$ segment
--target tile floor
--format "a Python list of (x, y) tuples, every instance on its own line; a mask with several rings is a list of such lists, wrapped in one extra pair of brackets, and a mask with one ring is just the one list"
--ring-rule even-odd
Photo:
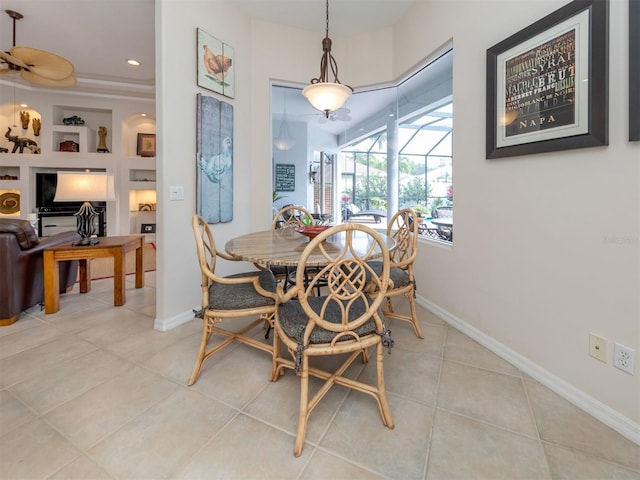
[[(640, 448), (580, 410), (429, 313), (419, 309), (425, 340), (416, 339), (407, 323), (390, 324), (396, 345), (385, 361), (386, 384), (396, 429), (383, 427), (373, 398), (335, 386), (311, 414), (306, 446), (298, 459), (292, 453), (297, 418), (298, 380), (291, 371), (275, 383), (269, 382), (270, 360), (266, 354), (243, 345), (232, 345), (208, 360), (196, 385), (186, 387), (200, 340), (200, 321), (194, 321), (166, 333), (154, 331), (155, 275), (148, 272), (146, 288), (134, 290), (132, 275), (127, 278), (127, 304), (113, 308), (111, 280), (94, 281), (92, 293), (80, 296), (77, 289), (61, 298), (61, 312), (47, 316), (35, 306), (14, 325), (0, 329), (0, 479), (161, 479), (165, 478), (242, 479), (559, 479), (640, 479)], [(351, 375), (372, 379), (372, 367), (355, 363)]]

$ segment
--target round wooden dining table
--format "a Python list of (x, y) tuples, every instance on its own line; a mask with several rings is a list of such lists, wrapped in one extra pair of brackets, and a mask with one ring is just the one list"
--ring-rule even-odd
[[(246, 234), (232, 239), (226, 243), (225, 250), (228, 254), (239, 259), (263, 265), (277, 265), (291, 267), (296, 267), (303, 251), (311, 239), (297, 232), (292, 228), (284, 228), (277, 230), (262, 231)], [(352, 244), (358, 253), (365, 253), (371, 245), (371, 237), (360, 231), (355, 231)], [(344, 232), (339, 232), (327, 238), (325, 243), (329, 251), (333, 244), (337, 253), (343, 248), (346, 236)], [(323, 266), (327, 264), (327, 259), (319, 252), (310, 256), (307, 263), (308, 266)], [(376, 232), (385, 242), (389, 251), (395, 247), (395, 240), (383, 233)], [(374, 249), (373, 258), (377, 255)], [(377, 256), (382, 255), (379, 251)]]

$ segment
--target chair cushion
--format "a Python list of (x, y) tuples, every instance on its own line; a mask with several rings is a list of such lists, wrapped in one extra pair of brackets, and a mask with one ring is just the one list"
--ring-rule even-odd
[[(214, 282), (209, 286), (209, 299), (210, 303), (208, 308), (219, 310), (231, 310), (246, 309), (274, 305), (275, 301), (271, 298), (260, 295), (254, 288), (252, 283), (238, 284), (226, 284)], [(247, 277), (258, 276), (261, 287), (270, 292), (276, 293), (276, 281), (274, 275), (269, 271), (256, 271), (254, 272), (247, 272), (228, 276), (224, 278), (243, 278)]]
[(36, 232), (28, 220), (16, 219), (0, 219), (0, 233), (13, 233), (15, 236), (21, 249), (26, 250), (32, 248), (40, 243)]
[[(410, 278), (407, 272), (401, 268), (395, 267), (391, 267), (390, 272), (390, 278), (393, 283), (394, 288), (399, 288), (404, 287), (410, 284)], [(369, 261), (368, 264), (374, 271), (379, 277), (382, 273), (382, 262), (378, 261)]]
[[(303, 341), (304, 333), (308, 322), (308, 318), (298, 300), (292, 300), (282, 304), (278, 307), (278, 320), (282, 328), (289, 337), (296, 339), (299, 345)], [(316, 326), (312, 332), (310, 338), (310, 344), (330, 343), (337, 333), (329, 331)], [(336, 302), (331, 302), (328, 307), (325, 313), (324, 319), (329, 322), (334, 323), (340, 323), (342, 318), (342, 313)], [(376, 325), (372, 318), (371, 318), (354, 331), (360, 336), (364, 336), (376, 332)], [(320, 312), (322, 306), (327, 297), (309, 297), (308, 302), (314, 312)], [(364, 301), (360, 300), (355, 302), (350, 311), (354, 319), (361, 315), (365, 312)], [(352, 338), (347, 336), (342, 340), (349, 340)], [(379, 309), (379, 314), (382, 319), (382, 313)]]

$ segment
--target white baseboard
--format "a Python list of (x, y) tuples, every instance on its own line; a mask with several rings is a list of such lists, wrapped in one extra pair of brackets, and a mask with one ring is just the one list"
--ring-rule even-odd
[(447, 311), (418, 294), (416, 302), (439, 317), (444, 321), (485, 347), (554, 392), (633, 442), (640, 445), (640, 425), (587, 394), (564, 381), (518, 353)]
[(156, 318), (154, 322), (154, 329), (160, 331), (167, 331), (177, 327), (190, 321), (194, 319), (194, 312), (190, 310), (179, 314), (171, 318), (163, 320)]

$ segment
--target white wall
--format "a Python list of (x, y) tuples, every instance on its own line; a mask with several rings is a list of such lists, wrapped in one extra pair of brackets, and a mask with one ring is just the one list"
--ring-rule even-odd
[[(196, 93), (215, 97), (232, 105), (234, 110), (234, 218), (232, 222), (212, 225), (217, 248), (222, 250), (228, 239), (251, 230), (250, 215), (252, 192), (248, 184), (256, 173), (252, 169), (252, 155), (251, 98), (250, 79), (251, 75), (250, 30), (247, 20), (224, 1), (194, 1), (156, 0), (156, 21), (158, 164), (158, 224), (156, 328), (163, 330), (193, 318), (192, 309), (198, 307), (201, 301), (200, 278), (191, 223), (192, 216), (196, 211), (195, 185), (196, 181), (196, 142), (195, 138), (196, 118)], [(197, 86), (196, 31), (198, 27), (234, 48), (234, 66), (236, 75), (235, 98), (229, 99)], [(262, 201), (270, 211), (271, 197), (270, 152), (261, 160), (267, 167), (266, 174), (261, 169), (261, 180), (269, 179)], [(185, 201), (169, 201), (169, 188), (172, 184), (185, 186)], [(230, 272), (230, 267), (220, 265), (222, 274)], [(268, 120), (261, 128), (270, 132)], [(270, 92), (265, 86), (267, 98)]]
[[(397, 76), (431, 50), (453, 38), (454, 52), (454, 168), (456, 233), (454, 247), (445, 249), (421, 244), (419, 258), (429, 267), (417, 269), (419, 294), (447, 314), (503, 345), (565, 384), (567, 391), (575, 388), (634, 422), (637, 436), (640, 413), (640, 364), (636, 363), (636, 376), (631, 376), (610, 365), (614, 339), (640, 352), (639, 270), (640, 142), (628, 143), (628, 1), (610, 1), (610, 110), (609, 146), (492, 160), (485, 160), (485, 127), (486, 49), (567, 3), (563, 1), (429, 1), (421, 1), (395, 26), (394, 72)], [(609, 339), (609, 361), (607, 365), (588, 356), (588, 334), (593, 331)]]
[[(367, 85), (394, 80), (452, 38), (454, 47), (454, 163), (456, 222), (455, 245), (449, 249), (421, 243), (418, 273), (418, 293), (422, 302), (539, 374), (576, 402), (632, 433), (638, 434), (640, 373), (629, 375), (587, 356), (588, 333), (594, 332), (625, 344), (640, 352), (639, 301), (640, 142), (627, 143), (627, 0), (611, 1), (610, 82), (610, 146), (485, 161), (485, 49), (565, 4), (565, 0), (505, 1), (422, 0), (392, 29), (348, 39), (333, 37), (342, 82), (358, 87), (349, 77), (349, 65), (359, 66), (353, 77)], [(305, 83), (317, 73), (321, 42), (316, 34), (246, 19), (221, 0), (210, 2), (184, 2), (157, 0), (159, 176), (158, 323), (164, 328), (187, 318), (199, 299), (199, 278), (189, 221), (195, 210), (195, 95), (198, 90), (195, 75), (195, 28), (200, 27), (236, 48), (236, 98), (229, 101), (235, 108), (234, 159), (234, 222), (212, 226), (220, 247), (232, 236), (269, 226), (272, 190), (271, 179), (270, 81), (277, 80)], [(185, 184), (187, 195), (185, 202), (168, 202), (168, 186)], [(355, 48), (368, 45), (366, 37), (392, 49)]]

